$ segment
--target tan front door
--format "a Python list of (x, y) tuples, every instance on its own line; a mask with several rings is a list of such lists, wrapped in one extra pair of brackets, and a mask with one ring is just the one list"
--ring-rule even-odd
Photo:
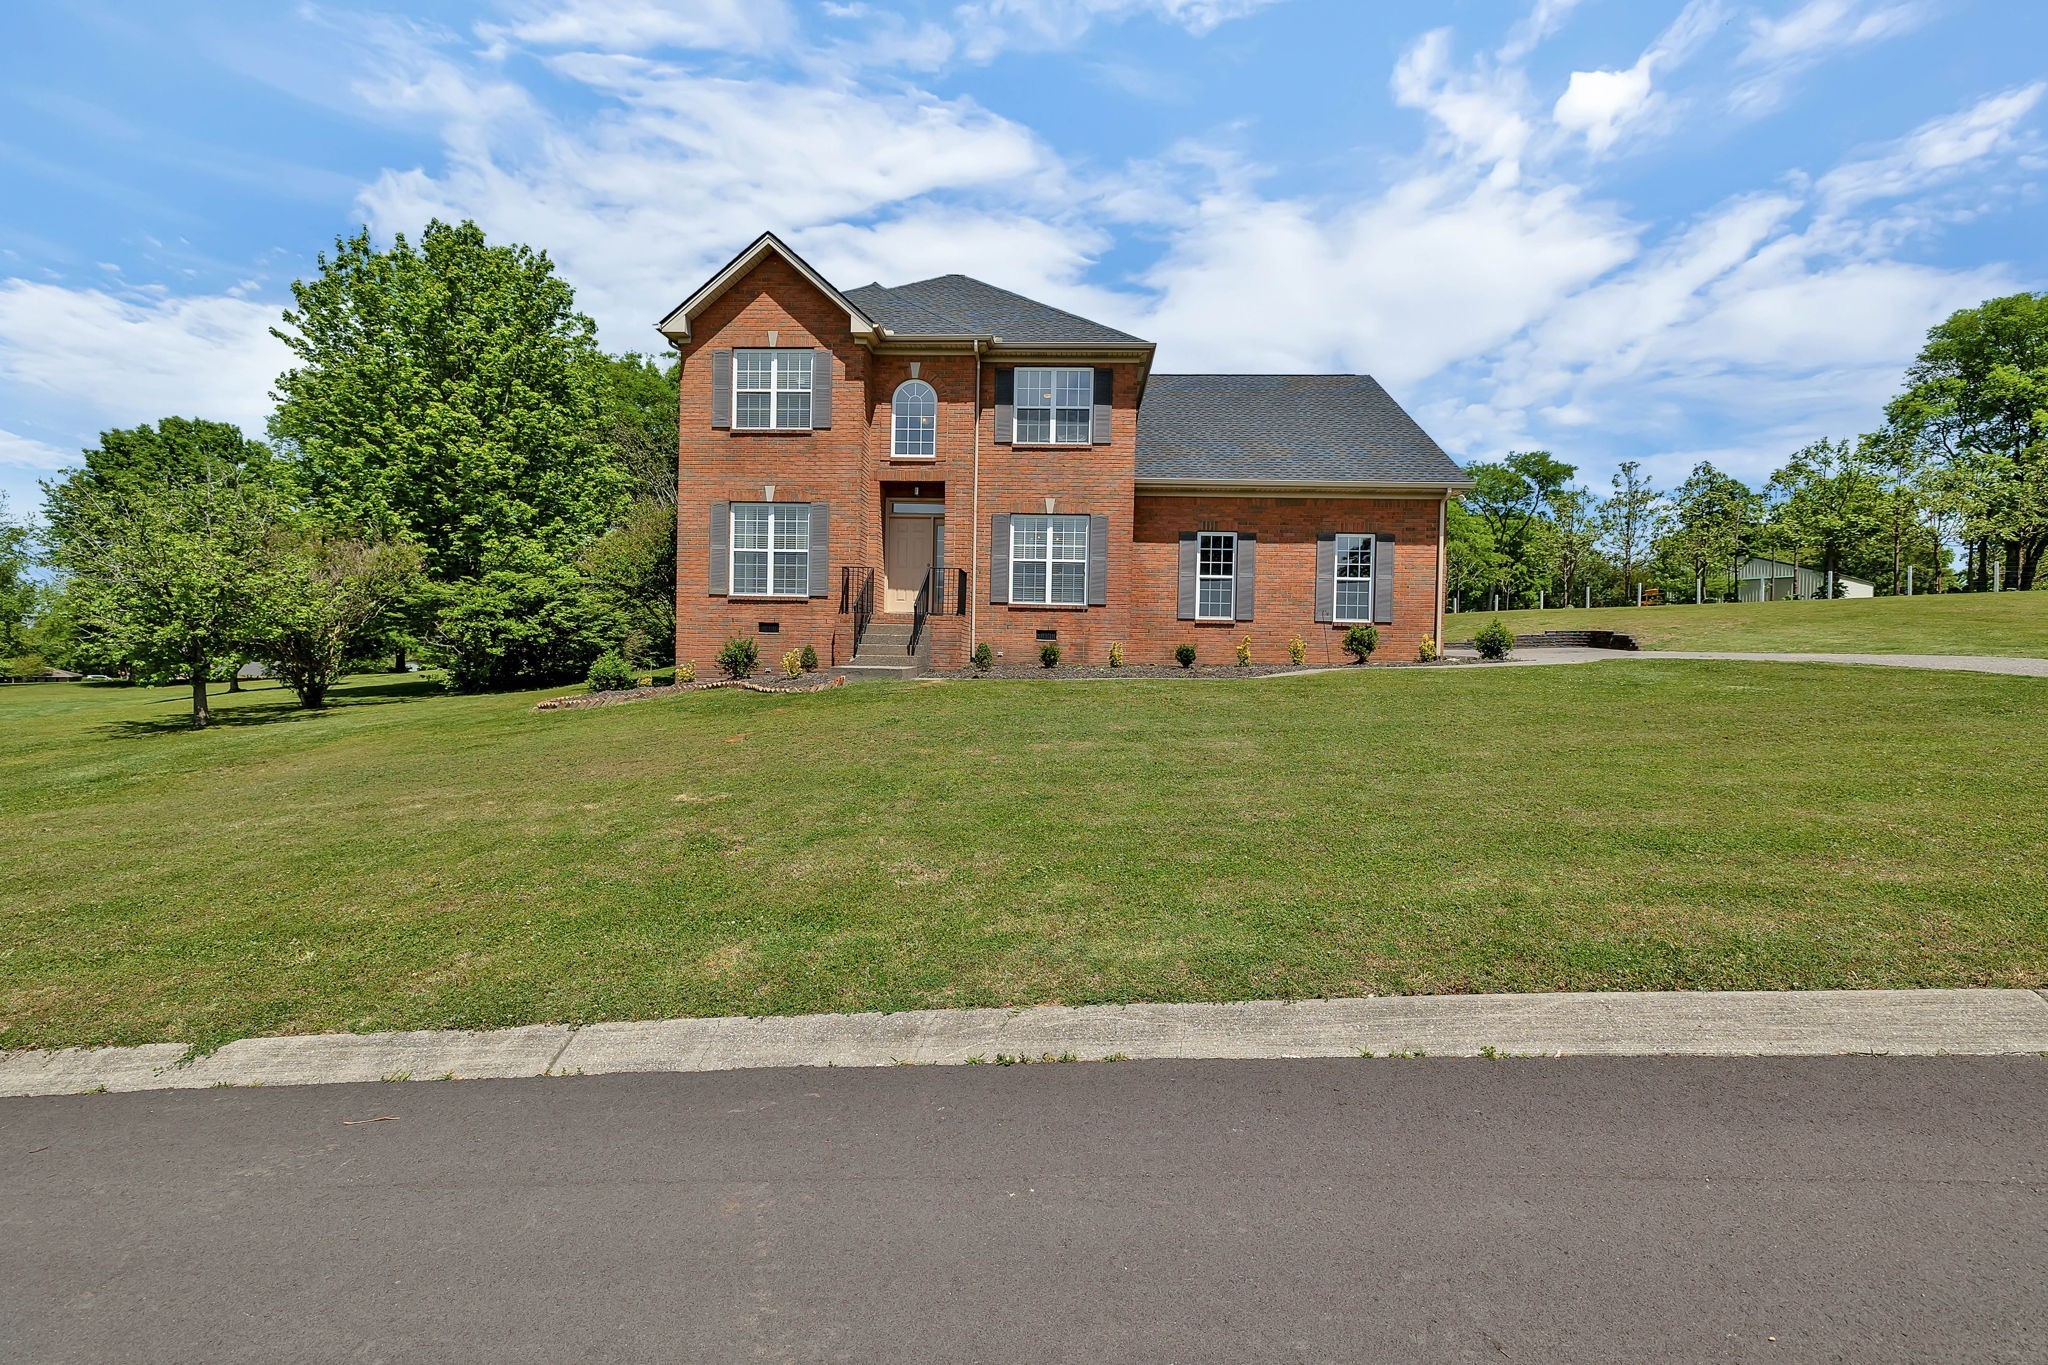
[(882, 612), (887, 613), (911, 613), (916, 597), (933, 562), (939, 518), (927, 515), (891, 515), (885, 522), (885, 555)]

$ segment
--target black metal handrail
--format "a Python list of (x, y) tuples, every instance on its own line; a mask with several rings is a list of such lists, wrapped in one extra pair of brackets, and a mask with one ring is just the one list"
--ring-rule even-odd
[(842, 569), (842, 584), (840, 613), (851, 617), (851, 648), (856, 654), (863, 637), (875, 613), (875, 571), (871, 566), (845, 565)]
[(933, 565), (928, 569), (913, 603), (913, 619), (907, 652), (915, 655), (921, 646), (927, 618), (934, 615), (965, 615), (967, 602), (966, 572), (964, 568)]

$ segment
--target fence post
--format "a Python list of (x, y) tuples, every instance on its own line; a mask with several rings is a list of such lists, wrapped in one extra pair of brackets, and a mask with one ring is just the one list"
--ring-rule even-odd
[(1636, 586), (1635, 603), (1636, 607), (1641, 607), (1643, 603), (1643, 584), (1639, 582)]
[(1539, 589), (1539, 610), (1544, 608), (1546, 604), (1546, 594), (1544, 589)]
[(1585, 588), (1585, 607), (1590, 610), (1591, 602), (1591, 589), (1589, 583)]
[(1912, 596), (1914, 591), (1913, 584), (1914, 566), (1908, 564), (1906, 570), (1906, 591), (1908, 596)]

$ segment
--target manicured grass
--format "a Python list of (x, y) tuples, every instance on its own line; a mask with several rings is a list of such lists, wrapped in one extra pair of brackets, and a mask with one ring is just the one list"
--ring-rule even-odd
[(1446, 616), (1445, 635), (1451, 641), (1468, 640), (1496, 614), (1518, 634), (1553, 629), (1606, 629), (1632, 634), (1645, 649), (1852, 653), (1893, 652), (2048, 657), (2048, 591), (1737, 604), (1673, 605), (1657, 607), (1529, 610), (1497, 613), (1467, 612)]
[(0, 845), (8, 850), (0, 972), (0, 1046), (225, 1040), (238, 1035), (707, 1014), (1490, 990), (2048, 984), (2047, 685), (2036, 679), (1828, 667), (1625, 660), (1577, 669), (1377, 670), (1259, 681), (861, 685), (798, 698), (712, 692), (591, 710), (533, 713), (534, 695), (445, 698), (393, 677), (347, 686), (327, 714), (295, 713), (276, 689), (222, 699), (217, 730), (183, 732), (178, 692), (50, 686), (0, 689)]

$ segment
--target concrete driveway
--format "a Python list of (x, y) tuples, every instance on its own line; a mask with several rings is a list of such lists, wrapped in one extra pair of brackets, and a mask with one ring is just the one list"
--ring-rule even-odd
[[(1858, 665), (2048, 677), (2048, 659), (2023, 657), (1882, 653), (1836, 654), (1644, 650), (1630, 651), (1560, 646), (1519, 648), (1497, 666), (1559, 665), (1619, 660), (1683, 660), (1732, 661)], [(1467, 647), (1447, 650), (1448, 656), (1475, 661), (1478, 655)]]
[(0, 1100), (0, 1359), (45, 1361), (1252, 1361), (2039, 1360), (2048, 1341), (2048, 1059), (1843, 1057), (1766, 1059), (1319, 1060), (826, 1069), (69, 1096)]

